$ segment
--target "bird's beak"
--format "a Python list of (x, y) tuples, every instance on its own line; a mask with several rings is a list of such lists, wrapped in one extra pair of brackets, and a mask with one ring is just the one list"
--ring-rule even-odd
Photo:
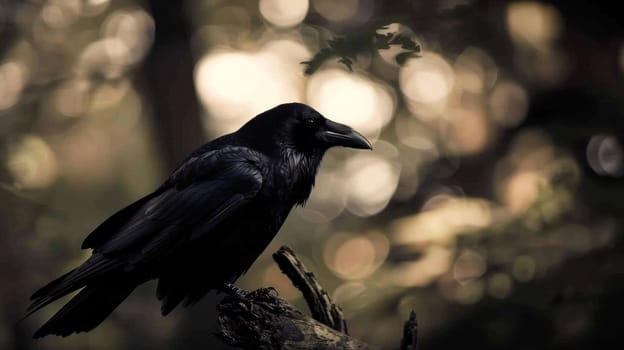
[(363, 136), (348, 126), (328, 120), (325, 120), (325, 124), (317, 131), (316, 135), (317, 139), (321, 140), (330, 147), (335, 146), (340, 146), (361, 149), (372, 149), (370, 142)]

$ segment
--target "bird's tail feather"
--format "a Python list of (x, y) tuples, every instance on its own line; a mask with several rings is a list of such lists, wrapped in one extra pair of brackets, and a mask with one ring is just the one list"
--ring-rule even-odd
[(61, 336), (67, 336), (73, 333), (76, 333), (89, 331), (96, 327), (136, 288), (137, 284), (128, 282), (122, 283), (114, 282), (106, 285), (98, 284), (89, 285), (84, 288), (66, 304), (49, 320), (40, 328), (34, 333), (34, 338), (39, 338), (51, 334)]
[(54, 280), (38, 290), (31, 297), (32, 302), (27, 310), (27, 314), (23, 317), (25, 318), (38, 310), (60, 298), (81, 288), (88, 284), (96, 278), (108, 273), (112, 270), (117, 267), (118, 263), (112, 259), (107, 259), (101, 255), (94, 255), (79, 267), (70, 271)]
[(50, 295), (50, 291), (56, 288), (69, 276), (77, 270), (75, 269), (72, 270), (55, 279), (47, 284), (43, 287), (38, 290), (31, 296), (31, 300), (33, 300), (38, 299), (42, 297)]

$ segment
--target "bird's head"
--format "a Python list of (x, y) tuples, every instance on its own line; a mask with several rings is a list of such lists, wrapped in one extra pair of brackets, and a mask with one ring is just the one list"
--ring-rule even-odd
[(372, 147), (369, 141), (350, 127), (327, 119), (314, 109), (304, 104), (298, 103), (286, 103), (273, 108), (255, 117), (242, 127), (239, 132), (248, 136), (254, 142), (254, 146), (266, 150), (272, 149), (279, 150), (286, 148), (307, 154), (316, 154), (321, 155), (328, 149), (335, 146), (339, 146), (360, 149), (371, 149)]

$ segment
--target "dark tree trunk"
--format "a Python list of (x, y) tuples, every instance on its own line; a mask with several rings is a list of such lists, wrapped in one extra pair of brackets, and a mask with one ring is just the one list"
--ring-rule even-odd
[(194, 61), (190, 41), (192, 30), (189, 17), (185, 12), (185, 1), (166, 1), (150, 0), (149, 5), (155, 24), (155, 35), (152, 49), (143, 63), (143, 67), (139, 72), (139, 78), (144, 85), (143, 89), (148, 100), (149, 114), (152, 116), (160, 151), (168, 169), (172, 169), (194, 149), (204, 142), (203, 130), (200, 118), (200, 109), (194, 86), (193, 75)]

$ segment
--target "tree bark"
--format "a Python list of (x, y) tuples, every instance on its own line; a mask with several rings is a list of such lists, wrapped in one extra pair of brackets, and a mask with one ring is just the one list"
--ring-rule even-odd
[(272, 256), (283, 273), (290, 279), (294, 286), (302, 292), (313, 318), (337, 331), (348, 334), (347, 325), (340, 307), (333, 303), (329, 295), (321, 286), (317, 281), (313, 273), (307, 270), (307, 269), (290, 248), (283, 246)]
[[(245, 349), (323, 349), (327, 350), (340, 349), (354, 350), (379, 348), (351, 337), (347, 333), (347, 325), (339, 306), (335, 305), (328, 294), (320, 285), (312, 272), (308, 270), (289, 247), (282, 247), (272, 256), (281, 270), (302, 293), (314, 319), (301, 313), (278, 296), (274, 288), (262, 288), (249, 293), (234, 288), (230, 295), (225, 297), (217, 307), (218, 319), (218, 335), (228, 344)], [(405, 323), (400, 348), (402, 350), (416, 350), (418, 346), (416, 314), (413, 310)]]
[(235, 296), (228, 296), (217, 306), (219, 334), (228, 344), (245, 349), (348, 349), (357, 350), (376, 349), (374, 347), (333, 329), (297, 311), (284, 300), (276, 296), (273, 289), (259, 289), (249, 293), (245, 299), (241, 299)]

